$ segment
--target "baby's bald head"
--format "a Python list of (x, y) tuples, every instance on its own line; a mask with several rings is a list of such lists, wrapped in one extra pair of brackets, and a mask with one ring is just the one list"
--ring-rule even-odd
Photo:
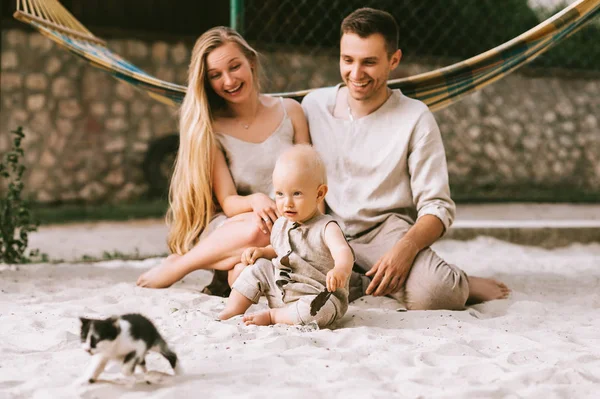
[(282, 153), (278, 159), (273, 173), (274, 177), (278, 173), (285, 173), (288, 177), (297, 176), (301, 176), (305, 179), (313, 179), (317, 186), (327, 184), (327, 177), (325, 167), (321, 158), (315, 149), (311, 146), (307, 144), (300, 144), (292, 147)]
[(326, 183), (326, 174), (323, 162), (316, 151), (309, 145), (296, 145), (282, 153), (278, 159), (273, 172), (273, 185), (275, 192), (275, 200), (279, 213), (290, 221), (302, 223), (311, 218), (319, 212), (318, 206), (324, 199), (328, 189)]

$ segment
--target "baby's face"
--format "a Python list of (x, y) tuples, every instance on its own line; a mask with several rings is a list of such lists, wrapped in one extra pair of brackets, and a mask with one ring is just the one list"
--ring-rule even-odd
[(275, 199), (278, 210), (282, 216), (293, 222), (303, 222), (309, 219), (318, 212), (317, 204), (323, 200), (324, 192), (323, 185), (319, 185), (316, 178), (311, 174), (304, 170), (302, 170), (292, 163), (277, 164), (273, 174), (273, 181), (275, 193)]

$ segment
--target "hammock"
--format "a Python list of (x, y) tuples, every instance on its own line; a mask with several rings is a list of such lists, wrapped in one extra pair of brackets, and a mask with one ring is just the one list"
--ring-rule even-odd
[[(565, 38), (574, 33), (600, 13), (600, 0), (579, 0), (557, 14), (517, 37), (493, 49), (456, 64), (429, 72), (405, 78), (388, 81), (389, 88), (400, 88), (405, 95), (422, 101), (434, 111), (441, 109), (457, 101), (463, 97), (492, 83), (532, 60)], [(104, 70), (118, 79), (126, 82), (146, 92), (153, 98), (164, 103), (175, 106), (182, 102), (187, 87), (158, 79), (148, 74), (109, 50), (104, 41), (96, 37), (78, 21), (56, 0), (17, 0), (17, 10), (14, 15), (16, 19), (29, 24), (56, 43), (82, 58), (94, 66)], [(293, 92), (271, 94), (299, 100), (313, 89)]]

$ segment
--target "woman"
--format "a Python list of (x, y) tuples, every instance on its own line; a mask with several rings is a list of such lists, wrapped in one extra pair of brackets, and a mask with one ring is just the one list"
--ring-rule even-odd
[[(167, 214), (169, 229), (168, 245), (172, 254), (159, 266), (141, 275), (136, 283), (142, 287), (161, 288), (168, 287), (192, 271), (200, 269), (231, 270), (239, 261), (241, 254), (247, 246), (268, 246), (270, 230), (278, 215), (273, 197), (271, 177), (276, 159), (282, 151), (296, 143), (309, 143), (308, 126), (300, 104), (290, 99), (275, 98), (260, 94), (258, 55), (238, 33), (227, 27), (216, 27), (203, 34), (195, 44), (189, 69), (188, 89), (180, 111), (180, 144), (169, 193), (170, 208)], [(225, 295), (229, 292), (213, 292), (218, 285), (211, 284), (207, 293)], [(230, 284), (237, 276), (230, 273)]]

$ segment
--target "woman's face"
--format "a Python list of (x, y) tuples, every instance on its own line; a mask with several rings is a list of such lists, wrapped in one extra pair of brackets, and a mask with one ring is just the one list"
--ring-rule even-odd
[(249, 61), (235, 42), (228, 42), (209, 53), (206, 59), (207, 67), (207, 78), (212, 88), (218, 96), (222, 97), (226, 101), (232, 103), (238, 103), (242, 102), (255, 93), (254, 90), (252, 67)]

